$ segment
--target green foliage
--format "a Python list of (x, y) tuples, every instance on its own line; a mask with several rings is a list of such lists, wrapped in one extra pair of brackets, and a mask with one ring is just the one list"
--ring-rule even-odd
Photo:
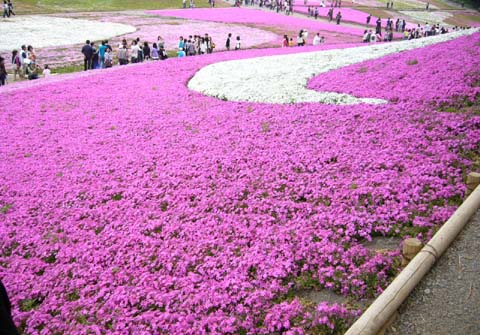
[(3, 214), (7, 214), (8, 211), (12, 208), (12, 204), (7, 204), (3, 206), (0, 209), (0, 213)]
[(25, 312), (31, 311), (32, 310), (36, 308), (41, 304), (42, 300), (38, 298), (34, 298), (32, 299), (26, 299), (20, 300), (19, 305), (19, 307), (20, 311)]
[[(153, 9), (180, 8), (182, 3), (180, 0), (138, 0), (134, 1), (128, 0), (48, 0), (16, 0), (15, 4), (17, 11), (15, 12), (22, 14), (35, 13), (77, 11), (107, 11), (130, 10)], [(209, 5), (207, 0), (196, 0), (195, 3), (196, 7), (208, 7)], [(223, 5), (219, 0), (218, 3), (219, 7)]]

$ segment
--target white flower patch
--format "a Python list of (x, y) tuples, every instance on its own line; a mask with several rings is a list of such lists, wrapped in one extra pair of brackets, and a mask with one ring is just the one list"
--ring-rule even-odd
[(7, 20), (3, 20), (0, 26), (0, 51), (11, 51), (18, 48), (22, 45), (31, 45), (36, 48), (52, 46), (73, 45), (71, 44), (83, 43), (88, 39), (95, 41), (133, 32), (137, 29), (132, 26), (123, 24), (94, 21), (79, 19), (72, 19), (49, 16), (16, 16)]
[(431, 24), (443, 24), (443, 21), (453, 16), (451, 13), (447, 12), (442, 12), (438, 11), (434, 12), (418, 11), (400, 11), (400, 13), (421, 22), (423, 25), (427, 22)]
[(361, 47), (284, 55), (269, 56), (256, 58), (221, 62), (209, 65), (199, 70), (189, 82), (188, 87), (195, 91), (224, 100), (285, 104), (286, 103), (317, 102), (328, 104), (357, 104), (361, 103), (378, 104), (388, 102), (382, 99), (370, 98), (358, 98), (351, 95), (332, 92), (321, 92), (308, 89), (307, 84), (309, 79), (321, 73), (357, 63), (382, 57), (387, 55), (442, 42), (473, 33), (480, 29), (464, 30), (442, 35), (408, 41), (394, 42)]

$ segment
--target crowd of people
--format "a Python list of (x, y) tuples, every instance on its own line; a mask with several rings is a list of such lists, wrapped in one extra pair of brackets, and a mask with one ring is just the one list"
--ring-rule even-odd
[[(182, 8), (184, 9), (188, 8), (193, 9), (195, 8), (195, 4), (194, 0), (182, 0)], [(213, 8), (214, 6), (215, 8), (215, 0), (208, 0), (209, 5)]]
[[(403, 19), (401, 23), (398, 18), (394, 26), (393, 20), (388, 19), (385, 28), (385, 33), (382, 37), (381, 19), (379, 17), (376, 22), (376, 28), (374, 33), (371, 29), (365, 29), (363, 37), (363, 42), (368, 43), (370, 42), (393, 41), (393, 32), (403, 32), (403, 40), (408, 40), (448, 33), (449, 29), (438, 24), (431, 25), (427, 22), (423, 27), (419, 24), (413, 28), (406, 29), (406, 23)], [(463, 29), (467, 29), (467, 27), (453, 27), (452, 30), (454, 31)], [(370, 16), (367, 19), (367, 25), (368, 25)]]
[[(267, 8), (276, 11), (277, 13), (282, 12), (288, 15), (293, 14), (293, 0), (243, 0), (243, 4), (247, 6), (258, 6), (261, 8)], [(237, 6), (243, 5), (241, 0), (237, 0), (235, 4)]]
[[(51, 71), (48, 65), (45, 65), (43, 69), (37, 62), (37, 56), (34, 49), (31, 45), (26, 46), (22, 44), (20, 50), (13, 50), (11, 56), (11, 62), (13, 70), (13, 80), (23, 79), (34, 80), (40, 78), (40, 76), (47, 77), (51, 75)], [(8, 72), (7, 74), (5, 63), (6, 59), (0, 56), (0, 86), (6, 85)]]
[[(146, 41), (142, 42), (139, 38), (132, 40), (130, 46), (125, 38), (119, 43), (116, 56), (119, 65), (125, 65), (131, 63), (140, 63), (146, 61), (166, 60), (169, 56), (165, 48), (165, 40), (159, 35), (156, 42), (150, 43)], [(114, 66), (114, 51), (108, 40), (102, 41), (98, 47), (92, 42), (87, 40), (81, 51), (84, 58), (84, 70), (99, 69), (108, 68)], [(214, 53), (216, 46), (211, 36), (207, 33), (203, 36), (199, 35), (189, 35), (187, 39), (180, 35), (178, 42), (176, 53), (178, 58)], [(237, 35), (234, 41), (231, 33), (226, 37), (225, 50), (237, 50), (241, 49), (241, 37)]]
[[(306, 29), (302, 29), (299, 33), (296, 38), (296, 42), (292, 39), (294, 38), (287, 36), (289, 35), (284, 35), (282, 43), (282, 47), (307, 46), (308, 42), (308, 37), (309, 33)], [(325, 43), (325, 38), (318, 33), (314, 36), (314, 37), (312, 41), (312, 45), (317, 46), (321, 44)]]

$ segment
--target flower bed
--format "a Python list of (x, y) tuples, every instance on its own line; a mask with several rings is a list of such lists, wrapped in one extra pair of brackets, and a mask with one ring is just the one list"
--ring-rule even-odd
[[(189, 83), (190, 89), (227, 100), (275, 103), (318, 102), (334, 104), (383, 103), (387, 101), (376, 98), (374, 94), (369, 97), (360, 98), (344, 93), (340, 94), (336, 92), (320, 92), (306, 89), (306, 81), (314, 75), (370, 59), (380, 58), (386, 55), (442, 42), (475, 32), (477, 30), (464, 30), (456, 32), (427, 38), (391, 43), (378, 44), (350, 49), (342, 49), (300, 54), (253, 58), (253, 59), (217, 63), (204, 68), (195, 75)], [(265, 83), (268, 83), (268, 90), (265, 89)]]
[(130, 33), (136, 30), (133, 26), (117, 23), (110, 23), (78, 19), (72, 19), (49, 16), (20, 16), (11, 18), (2, 22), (0, 26), (0, 35), (2, 39), (0, 43), (0, 52), (10, 52), (14, 49), (19, 49), (21, 45), (32, 45), (38, 48), (44, 47), (69, 45), (77, 43), (84, 43), (86, 39), (95, 40), (100, 40), (123, 34)]
[(231, 23), (260, 24), (272, 26), (282, 27), (287, 30), (293, 30), (307, 29), (311, 32), (322, 31), (335, 32), (349, 34), (359, 36), (363, 36), (363, 30), (350, 27), (335, 25), (324, 22), (280, 14), (247, 8), (221, 8), (217, 9), (205, 9), (183, 10), (167, 10), (149, 11), (148, 13), (169, 17), (177, 17), (200, 20)]
[(448, 12), (443, 12), (435, 11), (437, 12), (415, 11), (400, 11), (401, 14), (406, 15), (413, 18), (418, 21), (422, 24), (422, 27), (427, 21), (430, 25), (433, 24), (440, 24), (445, 25), (444, 21), (449, 18), (453, 16), (454, 15)]
[[(298, 48), (223, 53), (117, 68), (94, 74), (1, 93), (4, 113), (0, 113), (0, 251), (0, 274), (13, 299), (15, 320), (24, 324), (25, 334), (196, 334), (297, 334), (342, 332), (342, 323), (358, 311), (326, 303), (316, 304), (297, 298), (298, 291), (326, 288), (356, 298), (373, 297), (387, 285), (394, 268), (392, 253), (368, 251), (361, 243), (379, 234), (424, 235), (451, 215), (462, 193), (462, 169), (470, 163), (461, 155), (478, 144), (480, 119), (472, 114), (439, 113), (435, 105), (417, 98), (420, 94), (384, 105), (335, 106), (312, 103), (284, 105), (222, 101), (187, 89), (186, 84), (200, 68), (219, 61), (296, 52)], [(479, 34), (395, 55), (406, 62), (415, 57), (421, 62), (429, 54), (442, 55), (456, 64), (466, 59), (478, 68), (478, 57), (470, 52), (480, 41)], [(440, 70), (428, 73), (412, 67), (403, 89), (415, 89), (418, 82), (433, 82), (444, 77)], [(452, 91), (438, 83), (446, 103), (460, 90), (467, 97), (478, 91), (474, 81), (459, 81)], [(453, 79), (468, 75), (469, 68), (454, 67)], [(396, 68), (386, 66), (381, 73), (386, 78), (395, 78)], [(363, 85), (364, 78), (357, 75), (351, 85)]]

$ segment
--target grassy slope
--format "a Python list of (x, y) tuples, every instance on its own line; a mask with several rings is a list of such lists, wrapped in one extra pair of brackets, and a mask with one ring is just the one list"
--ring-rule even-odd
[[(107, 11), (128, 10), (151, 9), (178, 8), (182, 7), (182, 0), (15, 0), (14, 2), (16, 11), (22, 14), (58, 12), (75, 11)], [(195, 0), (196, 7), (208, 7), (208, 0)], [(217, 6), (226, 6), (222, 1), (216, 0)]]

